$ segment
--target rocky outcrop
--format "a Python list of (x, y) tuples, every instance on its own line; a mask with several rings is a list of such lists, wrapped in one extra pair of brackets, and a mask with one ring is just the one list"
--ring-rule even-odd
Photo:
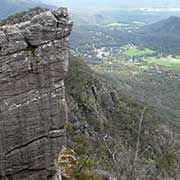
[(11, 25), (5, 25), (0, 27), (0, 180), (42, 180), (51, 179), (54, 169), (54, 161), (62, 147), (64, 139), (64, 125), (67, 118), (67, 107), (65, 97), (64, 80), (68, 67), (69, 52), (68, 39), (72, 28), (72, 24), (70, 20), (66, 9), (62, 8), (52, 12), (48, 11), (35, 13), (34, 17), (24, 16), (18, 24), (14, 24), (14, 20)]

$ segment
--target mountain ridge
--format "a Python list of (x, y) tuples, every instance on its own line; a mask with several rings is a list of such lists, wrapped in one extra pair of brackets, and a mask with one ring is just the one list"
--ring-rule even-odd
[(179, 50), (180, 42), (180, 18), (178, 17), (174, 17), (174, 16), (168, 18), (149, 25), (147, 25), (140, 29), (130, 33), (125, 34), (125, 41), (128, 43), (132, 43), (138, 46), (146, 47), (156, 51), (163, 54), (168, 55), (168, 54), (179, 55), (180, 53), (180, 48)]
[(146, 32), (150, 31), (150, 33), (161, 33), (166, 34), (166, 35), (170, 33), (174, 33), (174, 35), (179, 35), (180, 31), (179, 33), (180, 23), (180, 18), (176, 16), (170, 16), (169, 18), (159, 21), (150, 25), (145, 26), (140, 32), (146, 33)]

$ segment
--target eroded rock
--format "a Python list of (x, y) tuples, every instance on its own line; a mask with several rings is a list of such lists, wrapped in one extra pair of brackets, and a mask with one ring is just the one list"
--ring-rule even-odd
[(0, 27), (0, 179), (27, 180), (45, 180), (50, 178), (54, 171), (54, 161), (63, 146), (64, 136), (63, 130), (67, 117), (67, 106), (65, 98), (64, 79), (68, 68), (69, 52), (68, 40), (72, 27), (72, 23), (70, 20), (66, 9), (62, 8), (54, 12), (46, 11), (40, 11), (30, 18), (28, 13), (27, 21), (23, 22), (21, 18), (20, 24), (6, 25)]

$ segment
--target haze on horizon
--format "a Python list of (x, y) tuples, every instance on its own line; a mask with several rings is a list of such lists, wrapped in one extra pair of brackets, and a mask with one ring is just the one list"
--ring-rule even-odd
[(165, 8), (180, 8), (180, 0), (125, 0), (127, 1), (123, 0), (41, 0), (41, 2), (48, 4), (59, 6), (65, 6), (71, 9), (89, 9), (93, 8), (98, 9), (119, 8), (160, 8), (158, 7)]

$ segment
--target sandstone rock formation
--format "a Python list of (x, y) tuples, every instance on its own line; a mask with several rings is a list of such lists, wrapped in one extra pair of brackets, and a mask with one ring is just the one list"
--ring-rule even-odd
[(0, 26), (0, 180), (42, 180), (51, 179), (54, 169), (54, 161), (62, 147), (64, 139), (64, 125), (67, 118), (67, 107), (65, 97), (64, 80), (68, 67), (69, 51), (68, 40), (72, 27), (72, 23), (70, 20), (66, 9), (62, 8), (54, 12), (47, 11), (36, 13), (36, 16), (26, 18), (18, 17), (22, 20), (17, 24), (13, 23), (17, 21), (8, 22), (8, 25)]

